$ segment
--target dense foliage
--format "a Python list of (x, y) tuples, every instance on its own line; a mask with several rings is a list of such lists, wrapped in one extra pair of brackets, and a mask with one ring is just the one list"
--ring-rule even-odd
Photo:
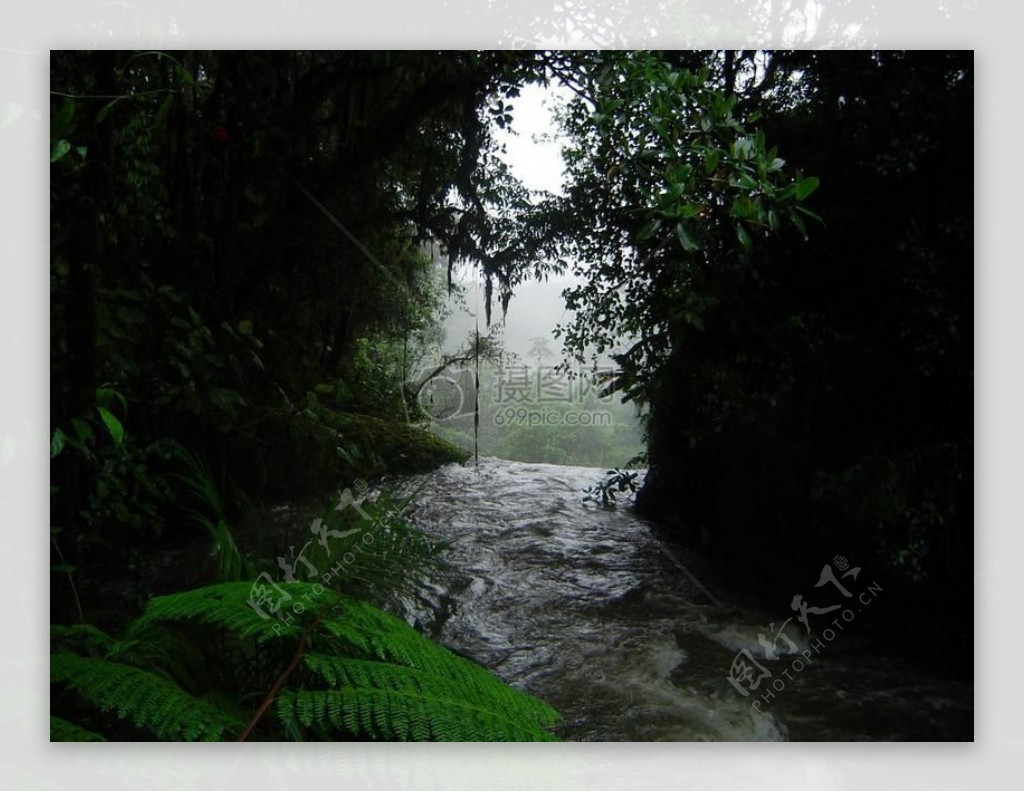
[[(566, 244), (586, 282), (566, 295), (578, 317), (565, 328), (566, 347), (575, 355), (615, 348), (628, 395), (649, 404), (648, 449), (651, 469), (639, 504), (717, 557), (736, 583), (756, 590), (789, 588), (798, 571), (842, 551), (872, 568), (902, 594), (903, 614), (892, 621), (930, 641), (941, 632), (961, 664), (970, 664), (973, 541), (972, 484), (973, 61), (971, 53), (827, 53), (749, 52), (597, 55), (569, 81), (578, 93), (563, 122), (570, 141), (565, 215), (575, 218)], [(935, 619), (908, 618), (925, 604), (943, 606)]]
[[(385, 474), (427, 470), (466, 454), (408, 423), (407, 379), (423, 349), (435, 339), (447, 289), (431, 247), (443, 249), (446, 266), (469, 259), (482, 267), (492, 293), (506, 301), (513, 278), (513, 249), (523, 237), (510, 224), (526, 197), (495, 154), (491, 125), (508, 123), (508, 107), (535, 56), (495, 53), (225, 52), (98, 52), (54, 52), (51, 62), (51, 456), (53, 621), (119, 632), (155, 595), (253, 575), (256, 561), (283, 549), (262, 546), (261, 513), (273, 498), (326, 491)], [(113, 688), (102, 687), (109, 666), (66, 660), (54, 664), (54, 680), (83, 692), (121, 690), (131, 701), (154, 702), (139, 671), (131, 670)], [(401, 586), (415, 557), (376, 558), (362, 573), (382, 588)], [(312, 726), (305, 705), (294, 710), (294, 732)], [(370, 731), (369, 736), (424, 737), (419, 726), (410, 731)], [(190, 549), (213, 547), (212, 565), (196, 561)], [(150, 735), (197, 737), (201, 732), (150, 729)], [(230, 687), (218, 697), (257, 693)], [(179, 566), (168, 581), (166, 566), (175, 557)], [(470, 735), (447, 730), (432, 736)]]
[(181, 740), (259, 739), (508, 740), (554, 740), (546, 729), (559, 721), (554, 709), (506, 685), (472, 663), (427, 640), (402, 621), (360, 601), (324, 593), (322, 586), (295, 581), (278, 587), (289, 601), (314, 603), (288, 622), (258, 613), (249, 606), (250, 583), (227, 583), (152, 599), (145, 612), (119, 639), (81, 626), (57, 629), (53, 638), (57, 650), (51, 657), (51, 677), (58, 687), (55, 710), (74, 713), (75, 722), (55, 714), (51, 719), (52, 740), (138, 739)]
[[(183, 494), (173, 478), (186, 451), (206, 459), (227, 491), (234, 481), (243, 492), (292, 495), (390, 471), (423, 469), (463, 455), (418, 432), (362, 416), (405, 420), (402, 384), (423, 338), (434, 327), (444, 292), (424, 244), (435, 239), (453, 260), (473, 255), (500, 284), (510, 282), (502, 251), (503, 230), (490, 207), (517, 195), (494, 154), (489, 130), (494, 108), (514, 92), (530, 55), (398, 53), (64, 52), (52, 58), (52, 295), (51, 334), (54, 524), (60, 527), (61, 565), (142, 570), (149, 553), (173, 527)], [(72, 609), (63, 589), (53, 602), (63, 618)]]

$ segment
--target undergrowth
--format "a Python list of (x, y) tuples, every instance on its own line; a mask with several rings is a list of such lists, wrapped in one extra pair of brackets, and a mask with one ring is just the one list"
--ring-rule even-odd
[(637, 479), (639, 475), (638, 471), (611, 469), (606, 472), (605, 477), (594, 485), (584, 490), (583, 502), (591, 501), (599, 504), (605, 509), (614, 509), (617, 503), (617, 495), (626, 493), (633, 494), (640, 488)]
[(152, 599), (142, 616), (116, 638), (88, 625), (53, 628), (51, 672), (52, 687), (51, 740), (406, 740), (517, 741), (550, 740), (559, 716), (550, 706), (508, 685), (475, 664), (422, 637), (405, 622), (370, 605), (312, 583), (299, 581), (276, 584), (271, 595), (246, 582), (224, 583)]
[(401, 740), (516, 741), (556, 739), (550, 730), (560, 718), (550, 706), (502, 682), (486, 670), (423, 637), (410, 626), (370, 603), (417, 591), (417, 581), (440, 564), (445, 545), (420, 530), (404, 515), (418, 489), (400, 498), (389, 492), (357, 499), (349, 489), (338, 493), (312, 523), (304, 544), (278, 559), (279, 575), (252, 575), (252, 563), (240, 552), (228, 523), (225, 499), (204, 461), (191, 455), (178, 479), (191, 491), (199, 507), (188, 512), (209, 531), (219, 582), (150, 599), (143, 613), (115, 635), (87, 623), (51, 626), (51, 741), (136, 740)]

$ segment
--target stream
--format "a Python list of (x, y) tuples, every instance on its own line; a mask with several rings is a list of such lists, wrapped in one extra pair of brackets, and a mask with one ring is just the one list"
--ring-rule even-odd
[[(936, 740), (973, 739), (973, 689), (970, 685), (932, 677), (897, 659), (868, 653), (838, 632), (809, 634), (794, 618), (775, 642), (772, 662), (757, 636), (776, 637), (768, 625), (796, 615), (784, 600), (773, 613), (757, 613), (732, 605), (713, 581), (697, 579), (683, 551), (668, 548), (626, 505), (610, 510), (582, 500), (582, 490), (599, 480), (604, 470), (481, 459), (478, 465), (449, 465), (432, 474), (414, 500), (412, 518), (422, 528), (453, 543), (447, 553), (452, 571), (427, 586), (424, 594), (434, 613), (406, 613), (407, 618), (433, 624), (433, 637), (482, 663), (505, 680), (552, 703), (566, 718), (560, 733), (564, 739), (622, 741)], [(844, 588), (868, 601), (856, 619), (884, 609), (884, 591), (871, 591), (867, 575), (857, 583), (842, 577)], [(754, 675), (736, 683), (749, 694), (745, 697), (729, 680), (734, 660), (741, 653)], [(811, 626), (828, 626), (839, 610)], [(747, 686), (766, 672), (755, 691)]]
[[(443, 555), (446, 565), (419, 586), (418, 596), (394, 598), (387, 606), (433, 639), (483, 665), (509, 683), (554, 705), (565, 719), (556, 731), (563, 740), (586, 741), (922, 741), (974, 739), (973, 685), (934, 674), (843, 632), (844, 620), (886, 618), (884, 583), (855, 568), (855, 559), (826, 559), (793, 587), (804, 595), (810, 634), (787, 599), (765, 605), (764, 613), (746, 607), (686, 550), (669, 544), (624, 501), (612, 510), (583, 500), (583, 491), (600, 480), (605, 470), (480, 458), (479, 464), (448, 465), (430, 474), (387, 484), (397, 490), (418, 487), (405, 515), (420, 529), (451, 544)], [(287, 532), (308, 532), (308, 509), (283, 507), (280, 516)]]

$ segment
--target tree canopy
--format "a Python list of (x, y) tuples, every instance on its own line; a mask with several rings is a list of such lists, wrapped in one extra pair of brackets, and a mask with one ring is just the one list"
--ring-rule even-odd
[[(573, 355), (615, 351), (625, 395), (649, 404), (648, 450), (651, 469), (640, 503), (721, 560), (740, 586), (784, 588), (799, 568), (843, 549), (884, 568), (912, 608), (939, 597), (949, 613), (968, 613), (973, 553), (972, 481), (973, 59), (971, 52), (745, 52), (596, 54), (568, 80), (577, 95), (563, 119), (569, 139), (567, 197), (553, 208), (568, 219), (565, 247), (585, 281), (565, 295), (577, 318), (563, 329), (566, 348)], [(953, 631), (968, 664), (969, 618)]]

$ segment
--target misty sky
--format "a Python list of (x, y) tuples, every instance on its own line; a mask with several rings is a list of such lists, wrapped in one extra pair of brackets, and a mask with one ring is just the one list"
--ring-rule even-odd
[[(517, 178), (528, 188), (561, 194), (563, 164), (556, 126), (552, 118), (553, 106), (564, 92), (556, 86), (545, 87), (530, 85), (523, 88), (520, 97), (513, 100), (513, 133), (499, 129), (494, 129), (496, 138), (507, 149), (504, 158)], [(504, 331), (505, 348), (525, 358), (534, 337), (547, 337), (550, 341), (549, 346), (557, 358), (550, 361), (552, 365), (561, 359), (561, 342), (552, 337), (556, 324), (564, 323), (570, 318), (560, 292), (577, 281), (572, 276), (551, 277), (547, 282), (528, 281), (518, 286), (510, 303)], [(477, 271), (463, 268), (459, 278), (465, 289), (466, 310), (461, 310), (453, 304), (453, 314), (446, 323), (446, 350), (451, 351), (460, 346), (475, 326), (474, 314), (479, 306), (481, 332), (485, 329), (482, 284), (474, 280)], [(500, 321), (500, 308), (495, 294), (494, 321)]]

